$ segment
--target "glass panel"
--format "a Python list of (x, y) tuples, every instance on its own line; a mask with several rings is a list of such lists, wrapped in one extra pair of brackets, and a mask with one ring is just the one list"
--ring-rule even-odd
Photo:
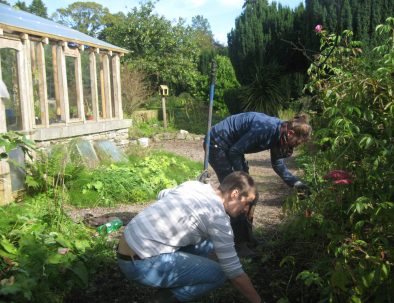
[(70, 119), (80, 118), (80, 114), (78, 110), (77, 93), (76, 72), (76, 66), (77, 62), (76, 58), (72, 57), (66, 56), (66, 64), (67, 82), (69, 105)]
[(10, 95), (10, 99), (2, 99), (5, 105), (6, 125), (8, 131), (22, 130), (21, 106), (20, 103), (20, 92), (18, 79), (17, 56), (17, 51), (13, 49), (6, 48), (2, 48), (0, 51), (0, 58), (1, 76), (7, 88)]
[(81, 53), (82, 68), (82, 72), (83, 92), (84, 100), (83, 105), (84, 103), (85, 118), (88, 120), (93, 120), (93, 112), (92, 95), (91, 80), (90, 73), (90, 69), (89, 52), (85, 52), (87, 51)]
[(56, 123), (61, 121), (61, 116), (60, 101), (55, 86), (57, 82), (56, 80), (57, 78), (55, 66), (56, 62), (56, 46), (53, 42), (47, 45), (44, 45), (45, 59), (45, 65), (47, 85), (48, 110), (49, 118), (49, 123), (51, 124)]
[(25, 179), (26, 175), (24, 168), (25, 168), (25, 163), (24, 154), (22, 148), (18, 147), (9, 152), (10, 175), (11, 177), (11, 187), (13, 192), (20, 190), (24, 188)]
[(102, 161), (106, 161), (108, 160), (116, 162), (126, 162), (127, 158), (124, 154), (112, 141), (104, 140), (99, 140), (94, 142), (95, 149), (99, 157)]
[(103, 66), (101, 56), (102, 55), (96, 54), (96, 70), (97, 78), (98, 98), (98, 103), (99, 117), (102, 118), (103, 118), (103, 103), (104, 89), (103, 82), (104, 84), (104, 79)]
[(35, 41), (31, 41), (31, 67), (33, 90), (34, 113), (35, 120), (35, 124), (37, 125), (41, 125), (42, 123), (41, 107), (40, 98), (40, 73), (38, 61), (38, 47), (39, 43)]
[(81, 140), (76, 143), (76, 145), (77, 149), (84, 160), (88, 167), (95, 167), (99, 164), (99, 160), (91, 142), (86, 140)]

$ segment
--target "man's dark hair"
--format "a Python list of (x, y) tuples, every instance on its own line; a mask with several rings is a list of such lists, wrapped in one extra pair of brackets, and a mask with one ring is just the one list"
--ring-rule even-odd
[(231, 193), (233, 190), (238, 189), (241, 197), (243, 196), (247, 197), (252, 194), (257, 195), (257, 190), (254, 181), (252, 177), (246, 173), (241, 171), (236, 171), (226, 176), (221, 183), (218, 189), (224, 194)]

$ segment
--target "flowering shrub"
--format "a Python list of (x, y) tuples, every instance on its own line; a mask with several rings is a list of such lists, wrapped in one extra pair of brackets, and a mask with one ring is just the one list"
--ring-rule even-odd
[(351, 174), (343, 170), (332, 170), (332, 171), (325, 175), (323, 178), (329, 180), (331, 179), (332, 180), (334, 184), (351, 184), (352, 182), (352, 178)]
[[(371, 53), (361, 49), (361, 43), (352, 40), (352, 31), (346, 31), (339, 37), (322, 30), (321, 26), (316, 26), (315, 30), (321, 38), (321, 53), (308, 71), (311, 80), (306, 89), (316, 96), (314, 127), (315, 142), (318, 151), (312, 155), (305, 156), (306, 177), (314, 186), (314, 193), (307, 201), (287, 203), (288, 210), (299, 213), (301, 219), (292, 226), (291, 232), (297, 230), (302, 233), (304, 242), (315, 241), (325, 246), (316, 259), (307, 261), (306, 269), (297, 276), (311, 292), (317, 289), (322, 300), (332, 302), (389, 302), (393, 299), (392, 295), (394, 254), (394, 141), (393, 137), (394, 123), (394, 18), (388, 18), (386, 23), (376, 28), (381, 42)], [(344, 170), (331, 170), (339, 166)]]

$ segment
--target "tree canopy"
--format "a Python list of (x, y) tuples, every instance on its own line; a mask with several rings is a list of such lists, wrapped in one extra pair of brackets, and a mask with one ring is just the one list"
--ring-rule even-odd
[[(33, 0), (31, 4), (29, 6), (23, 1), (17, 1), (13, 6), (13, 7), (36, 15), (44, 18), (48, 18), (48, 15), (47, 8), (44, 3), (40, 0)], [(8, 5), (10, 4), (6, 1), (0, 1), (0, 2)]]
[(60, 23), (84, 33), (96, 38), (104, 27), (105, 21), (105, 17), (110, 13), (108, 9), (97, 3), (93, 2), (74, 2), (66, 8), (61, 8), (56, 10), (56, 12), (52, 16), (53, 20)]
[[(284, 100), (299, 97), (303, 83), (306, 79), (306, 70), (320, 50), (319, 49), (319, 39), (314, 30), (316, 24), (321, 24), (323, 28), (335, 33), (339, 33), (345, 29), (353, 30), (355, 39), (360, 40), (367, 45), (375, 39), (374, 28), (392, 14), (394, 10), (394, 2), (389, 0), (305, 0), (305, 6), (301, 5), (294, 9), (290, 9), (274, 2), (270, 3), (266, 0), (245, 1), (242, 13), (235, 21), (235, 27), (228, 35), (229, 54), (238, 79), (242, 85), (248, 85), (255, 86), (257, 90), (263, 87), (272, 87), (273, 91), (282, 92)], [(276, 82), (267, 86), (268, 82), (276, 77), (279, 72), (279, 78)], [(277, 94), (269, 93), (275, 98), (281, 98)], [(256, 81), (261, 81), (265, 84), (256, 85)], [(276, 100), (265, 100), (270, 104)], [(256, 96), (262, 93), (257, 92), (252, 95)]]

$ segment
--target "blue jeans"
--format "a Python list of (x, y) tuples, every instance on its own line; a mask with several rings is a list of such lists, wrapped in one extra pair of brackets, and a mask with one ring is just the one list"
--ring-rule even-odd
[(214, 289), (218, 288), (226, 281), (226, 277), (219, 264), (216, 262), (207, 258), (208, 254), (213, 251), (213, 247), (212, 242), (206, 240), (194, 245), (185, 247), (173, 253), (167, 253), (141, 260), (133, 261), (129, 261), (118, 259), (118, 264), (127, 279), (132, 280), (145, 285), (160, 288), (169, 288), (178, 300), (182, 302), (192, 301)]

